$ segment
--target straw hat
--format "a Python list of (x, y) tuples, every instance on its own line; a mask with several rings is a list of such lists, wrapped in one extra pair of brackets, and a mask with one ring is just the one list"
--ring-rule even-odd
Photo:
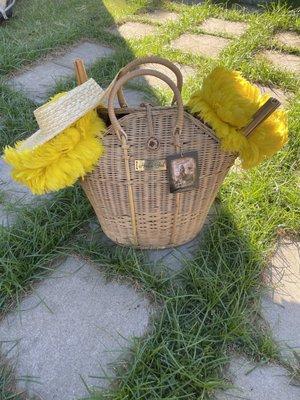
[(54, 137), (73, 124), (88, 112), (94, 109), (107, 97), (110, 87), (104, 90), (91, 78), (84, 83), (76, 87), (61, 97), (54, 101), (51, 101), (34, 110), (34, 114), (40, 129), (21, 143), (19, 150), (30, 149), (41, 145), (54, 138)]

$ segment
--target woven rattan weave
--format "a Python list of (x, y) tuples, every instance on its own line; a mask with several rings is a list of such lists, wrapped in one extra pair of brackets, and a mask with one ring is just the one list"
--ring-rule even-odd
[[(184, 111), (179, 89), (169, 78), (154, 70), (133, 69), (139, 64), (150, 62), (160, 63), (161, 59), (150, 57), (133, 63), (121, 74), (110, 92), (108, 108), (111, 123), (103, 140), (106, 151), (93, 172), (87, 175), (82, 182), (82, 186), (93, 207), (105, 234), (116, 243), (141, 248), (159, 248), (174, 247), (192, 240), (201, 229), (220, 186), (228, 170), (235, 160), (235, 155), (223, 152), (212, 130), (199, 120)], [(116, 95), (125, 103), (120, 90), (129, 79), (147, 74), (152, 75), (164, 80), (173, 89), (176, 105), (168, 107), (154, 107), (148, 106), (131, 109), (127, 115), (125, 107), (119, 113), (119, 120), (113, 106)], [(187, 192), (171, 194), (169, 188), (168, 175), (166, 170), (155, 170), (135, 171), (135, 160), (163, 160), (169, 155), (176, 153), (198, 151), (199, 167), (199, 186)], [(148, 141), (151, 136), (159, 144), (155, 151), (149, 148)], [(181, 73), (173, 65), (176, 74)], [(180, 89), (182, 81), (177, 77)]]

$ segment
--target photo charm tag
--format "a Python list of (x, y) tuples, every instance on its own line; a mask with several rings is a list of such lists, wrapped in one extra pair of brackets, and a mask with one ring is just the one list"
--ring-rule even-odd
[(198, 155), (197, 151), (191, 151), (186, 153), (167, 156), (167, 168), (170, 188), (170, 192), (173, 193), (190, 191), (194, 188), (198, 187), (199, 179), (199, 174)]

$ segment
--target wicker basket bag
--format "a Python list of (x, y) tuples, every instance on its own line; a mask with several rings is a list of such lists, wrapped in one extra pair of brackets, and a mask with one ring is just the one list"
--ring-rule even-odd
[[(109, 238), (119, 244), (143, 248), (159, 248), (174, 247), (192, 240), (201, 229), (220, 186), (228, 170), (235, 160), (235, 155), (223, 152), (213, 132), (208, 126), (184, 111), (180, 90), (182, 85), (182, 78), (177, 66), (154, 57), (133, 62), (123, 69), (110, 90), (108, 102), (108, 112), (110, 123), (103, 141), (106, 151), (93, 172), (87, 175), (81, 184), (95, 211), (104, 232)], [(174, 104), (169, 107), (154, 107), (147, 105), (133, 109), (126, 108), (126, 103), (121, 88), (131, 79), (147, 75), (155, 76), (167, 83), (174, 93)], [(163, 163), (167, 156), (186, 153), (196, 150), (198, 158), (199, 179), (198, 186), (186, 192), (170, 193), (168, 172)], [(133, 69), (146, 62), (162, 63), (173, 70), (177, 77), (177, 85), (169, 78), (156, 70), (146, 69)], [(137, 163), (146, 161), (156, 168), (137, 169)], [(117, 94), (122, 108), (115, 110), (114, 103)]]

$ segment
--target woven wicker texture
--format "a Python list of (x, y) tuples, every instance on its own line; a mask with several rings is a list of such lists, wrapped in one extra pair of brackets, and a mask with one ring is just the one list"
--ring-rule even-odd
[[(179, 90), (170, 84), (170, 79), (155, 71), (141, 70), (127, 73), (116, 82), (110, 94), (109, 111), (113, 124), (108, 129), (103, 141), (106, 149), (106, 153), (92, 173), (88, 174), (82, 182), (82, 186), (96, 213), (103, 230), (108, 237), (119, 244), (133, 246), (140, 248), (159, 248), (174, 247), (192, 240), (201, 230), (219, 188), (228, 170), (235, 160), (235, 155), (221, 151), (213, 131), (200, 121), (182, 110), (182, 103)], [(126, 80), (145, 73), (149, 73), (162, 79), (170, 85), (177, 99), (177, 105), (170, 107), (150, 107), (138, 108), (116, 121), (112, 107), (114, 98)], [(145, 159), (160, 160), (179, 151), (186, 152), (193, 150), (198, 152), (200, 175), (199, 186), (191, 191), (173, 194), (169, 192), (168, 171), (135, 171), (135, 160)], [(155, 151), (148, 148), (147, 143), (150, 136), (155, 136), (159, 141), (159, 148)], [(182, 124), (182, 129), (179, 136), (180, 148), (173, 135), (175, 127)], [(179, 122), (180, 111), (182, 112), (183, 120)], [(127, 109), (123, 109), (117, 114), (122, 115)], [(148, 62), (142, 59), (141, 63)]]

